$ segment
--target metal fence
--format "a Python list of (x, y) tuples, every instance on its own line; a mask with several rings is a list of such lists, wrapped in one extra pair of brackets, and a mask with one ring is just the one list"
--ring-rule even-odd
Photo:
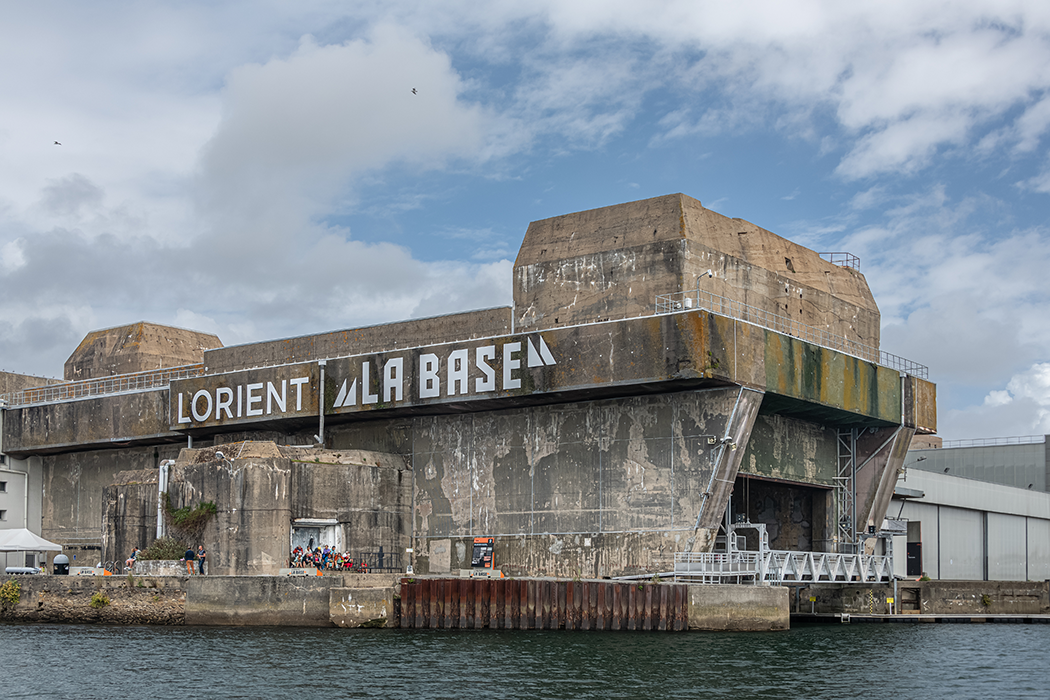
[(1027, 436), (1019, 436), (992, 438), (966, 439), (943, 441), (942, 446), (944, 448), (975, 447), (1030, 444), (1043, 444), (1047, 438), (1043, 435), (1029, 435)]
[(48, 385), (25, 389), (0, 395), (0, 399), (9, 407), (61, 401), (95, 396), (124, 393), (167, 387), (170, 381), (199, 376), (204, 373), (203, 363), (186, 366), (120, 375), (99, 379)]
[(361, 561), (366, 565), (369, 572), (402, 572), (405, 570), (402, 563), (402, 556), (400, 552), (391, 553), (389, 552), (384, 553), (381, 547), (380, 551), (358, 553), (358, 558), (354, 561)]
[(656, 314), (672, 313), (698, 309), (758, 326), (817, 345), (882, 365), (919, 378), (928, 379), (928, 367), (889, 353), (883, 352), (873, 347), (775, 313), (699, 289), (656, 295)]

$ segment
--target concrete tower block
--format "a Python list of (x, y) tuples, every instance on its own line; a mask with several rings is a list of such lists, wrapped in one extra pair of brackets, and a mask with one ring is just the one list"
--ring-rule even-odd
[(64, 364), (64, 378), (69, 382), (194, 364), (202, 362), (205, 350), (222, 347), (222, 343), (216, 335), (144, 322), (90, 332)]
[(531, 223), (515, 263), (514, 297), (517, 329), (528, 330), (653, 314), (656, 295), (695, 290), (691, 298), (701, 306), (718, 304), (717, 312), (738, 315), (745, 313), (774, 314), (785, 321), (805, 324), (874, 348), (879, 346), (879, 311), (864, 277), (856, 270), (832, 264), (813, 251), (741, 219), (733, 219), (704, 208), (699, 201), (680, 193), (551, 218)]

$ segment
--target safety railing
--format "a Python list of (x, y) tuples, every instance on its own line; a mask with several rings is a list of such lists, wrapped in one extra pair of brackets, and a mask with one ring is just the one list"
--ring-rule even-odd
[(781, 551), (771, 550), (765, 553), (763, 564), (763, 579), (773, 583), (808, 582), (825, 581), (845, 583), (866, 583), (892, 580), (893, 574), (892, 558), (886, 556), (876, 555)]
[[(662, 314), (699, 309), (762, 327), (893, 369), (915, 377), (928, 379), (928, 367), (907, 359), (778, 314), (701, 290), (695, 289), (656, 296), (656, 314)], [(205, 371), (203, 363), (121, 375), (99, 379), (61, 383), (29, 388), (0, 395), (0, 406), (13, 407), (166, 387), (173, 380), (202, 376)]]
[(707, 553), (680, 552), (675, 554), (674, 565), (674, 580), (679, 581), (687, 581), (697, 583), (735, 583), (756, 582), (760, 580), (761, 564), (761, 556), (758, 552)]
[(858, 256), (847, 252), (824, 252), (818, 254), (821, 258), (837, 266), (850, 268), (860, 271), (860, 260)]
[(761, 583), (777, 585), (794, 582), (819, 582), (864, 583), (892, 580), (893, 573), (892, 558), (885, 556), (792, 551), (765, 550), (760, 552), (699, 553), (685, 552), (675, 553), (674, 580), (698, 583)]
[(919, 378), (928, 379), (928, 367), (830, 332), (760, 308), (702, 290), (695, 289), (656, 295), (656, 313), (663, 314), (699, 309), (761, 327), (817, 345), (891, 368)]
[(1016, 436), (993, 438), (963, 439), (947, 441), (943, 441), (942, 448), (978, 447), (1029, 444), (1043, 444), (1047, 438), (1043, 435), (1029, 435), (1027, 436)]
[(103, 395), (125, 393), (165, 387), (173, 380), (201, 376), (204, 372), (203, 363), (186, 366), (120, 375), (100, 379), (54, 384), (29, 388), (0, 395), (0, 400), (9, 407), (61, 401)]

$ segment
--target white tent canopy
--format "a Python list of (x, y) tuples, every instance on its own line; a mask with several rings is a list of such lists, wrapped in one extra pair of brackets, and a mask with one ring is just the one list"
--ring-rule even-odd
[(21, 551), (25, 552), (62, 551), (62, 546), (51, 542), (23, 528), (0, 530), (0, 552), (16, 552)]

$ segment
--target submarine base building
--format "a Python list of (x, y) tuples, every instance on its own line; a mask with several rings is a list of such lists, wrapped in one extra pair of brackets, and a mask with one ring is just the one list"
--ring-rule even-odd
[(495, 567), (512, 576), (611, 577), (669, 571), (676, 553), (713, 551), (727, 522), (762, 523), (772, 549), (835, 552), (872, 550), (913, 434), (936, 431), (935, 388), (923, 367), (879, 351), (880, 312), (852, 255), (816, 253), (741, 219), (726, 218), (680, 193), (530, 223), (514, 266), (513, 306), (229, 347), (213, 336), (143, 323), (92, 333), (68, 360), (65, 383), (10, 391), (4, 396), (2, 450), (26, 469), (28, 526), (85, 562), (120, 560), (157, 537), (161, 509), (216, 504), (200, 536), (212, 574), (277, 574), (296, 546), (329, 546), (422, 575), (470, 569), (474, 538), (492, 538)]

